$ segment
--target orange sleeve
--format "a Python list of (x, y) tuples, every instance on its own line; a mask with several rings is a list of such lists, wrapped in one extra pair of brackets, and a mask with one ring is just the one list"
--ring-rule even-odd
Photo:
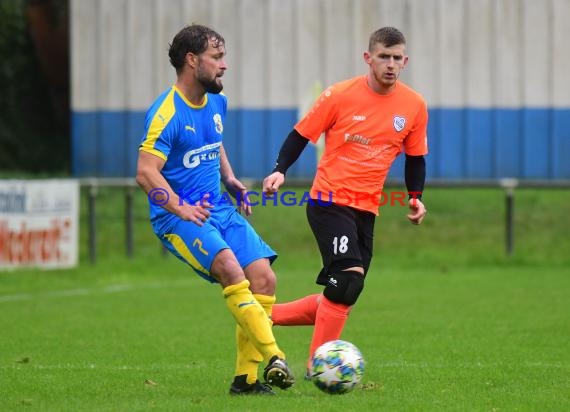
[(404, 150), (407, 155), (416, 156), (426, 155), (428, 153), (427, 136), (427, 132), (428, 112), (426, 103), (422, 99), (420, 108), (416, 116), (414, 124), (409, 134), (404, 141)]
[(327, 131), (335, 123), (338, 111), (336, 101), (338, 99), (333, 86), (324, 90), (315, 102), (308, 113), (294, 126), (295, 130), (304, 137), (310, 140), (312, 143), (316, 143), (323, 132)]

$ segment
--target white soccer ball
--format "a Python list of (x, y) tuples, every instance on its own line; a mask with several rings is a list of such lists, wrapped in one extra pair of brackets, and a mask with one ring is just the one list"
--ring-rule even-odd
[(328, 394), (343, 394), (352, 391), (360, 382), (363, 376), (365, 363), (364, 359), (359, 349), (353, 344), (349, 342), (341, 340), (333, 340), (325, 343), (316, 349), (311, 359), (310, 378), (317, 387)]

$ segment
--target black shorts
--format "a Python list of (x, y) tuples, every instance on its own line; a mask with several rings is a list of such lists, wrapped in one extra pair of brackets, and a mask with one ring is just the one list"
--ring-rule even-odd
[(308, 221), (318, 244), (323, 264), (323, 268), (317, 278), (317, 284), (325, 285), (330, 273), (350, 267), (357, 266), (363, 267), (366, 276), (372, 258), (374, 225), (376, 216), (372, 213), (355, 209), (351, 207), (338, 205), (332, 203), (324, 204), (315, 201), (308, 202), (306, 210)]

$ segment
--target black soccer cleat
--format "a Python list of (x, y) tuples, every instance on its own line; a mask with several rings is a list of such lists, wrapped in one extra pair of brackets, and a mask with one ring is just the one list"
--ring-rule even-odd
[(263, 384), (257, 379), (253, 384), (248, 384), (246, 381), (246, 375), (241, 375), (235, 377), (229, 391), (230, 395), (276, 395), (269, 385)]
[(264, 370), (264, 379), (269, 385), (278, 387), (281, 389), (286, 389), (292, 386), (295, 381), (294, 377), (285, 360), (281, 359), (274, 355)]

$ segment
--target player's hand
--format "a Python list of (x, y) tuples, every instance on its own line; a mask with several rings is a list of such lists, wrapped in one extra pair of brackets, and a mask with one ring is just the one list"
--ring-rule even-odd
[(280, 172), (275, 172), (263, 179), (263, 192), (267, 194), (273, 194), (277, 192), (282, 184), (285, 182), (285, 175)]
[(184, 204), (182, 209), (179, 214), (182, 219), (192, 222), (199, 226), (203, 226), (204, 222), (210, 217), (210, 213), (209, 209), (212, 209), (214, 206), (208, 202), (209, 194), (205, 194), (203, 198), (194, 205), (190, 205)]
[(407, 216), (411, 223), (417, 225), (421, 224), (427, 212), (427, 210), (424, 205), (420, 200), (416, 198), (411, 198), (413, 199), (409, 199), (408, 205), (410, 210), (410, 212)]
[(239, 210), (240, 213), (244, 213), (246, 216), (250, 216), (252, 213), (252, 207), (251, 203), (248, 198), (248, 193), (246, 188), (242, 188), (244, 189), (241, 189), (241, 195), (238, 202)]
[(247, 197), (247, 189), (245, 185), (240, 181), (234, 177), (227, 180), (224, 184), (226, 188), (230, 193), (236, 200), (238, 207), (239, 212), (249, 216), (252, 214), (252, 207)]

